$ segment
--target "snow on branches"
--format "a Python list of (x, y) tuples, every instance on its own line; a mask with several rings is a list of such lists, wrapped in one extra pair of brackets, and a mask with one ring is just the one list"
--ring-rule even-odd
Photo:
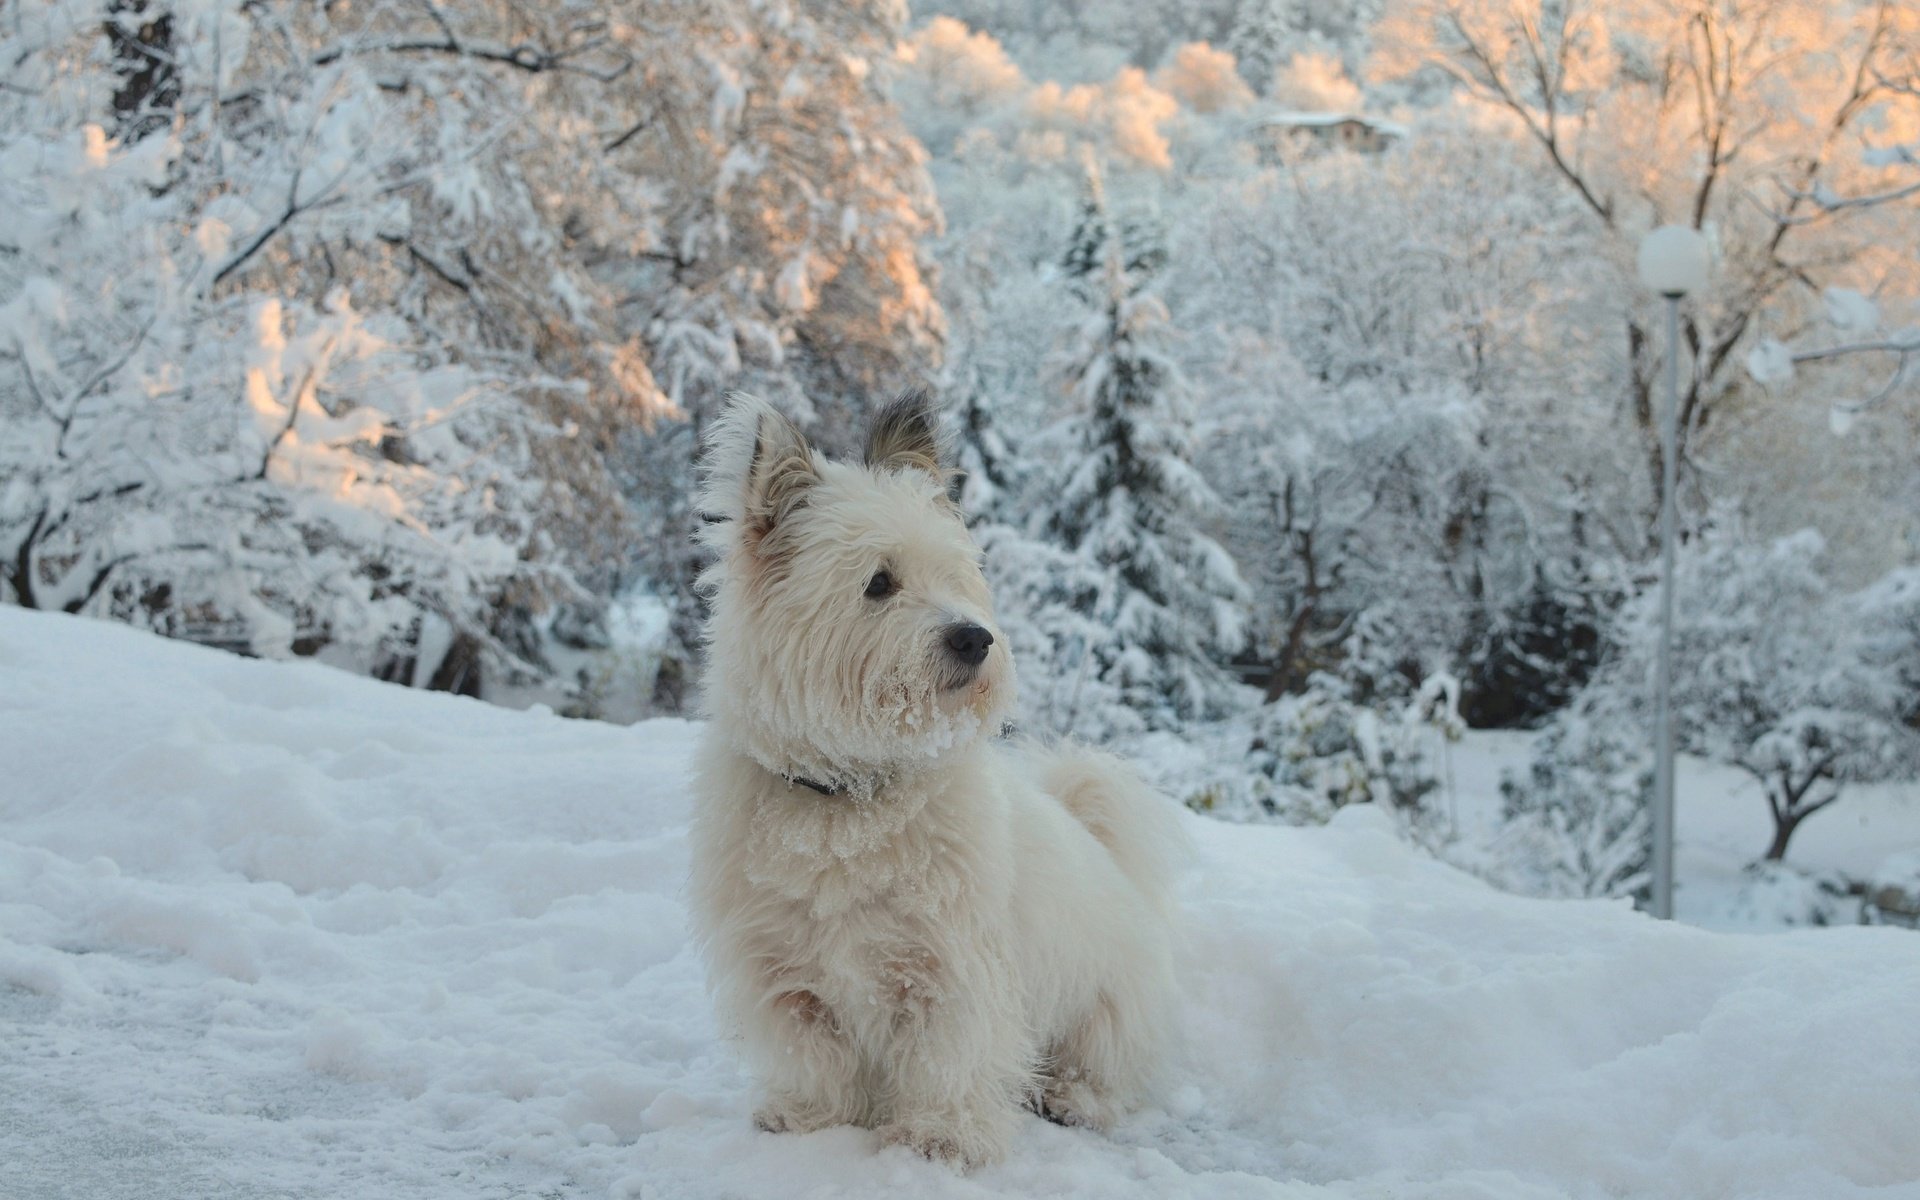
[(1098, 594), (1095, 616), (1114, 636), (1095, 666), (1153, 726), (1223, 715), (1235, 705), (1237, 688), (1219, 664), (1244, 643), (1246, 589), (1233, 560), (1207, 530), (1223, 505), (1190, 460), (1189, 411), (1183, 376), (1168, 350), (1172, 323), (1164, 303), (1146, 284), (1165, 253), (1149, 230), (1127, 230), (1109, 219), (1095, 176), (1065, 259), (1071, 285), (1085, 306), (1083, 323), (1064, 372), (1073, 400), (1077, 445), (1055, 485), (1055, 498), (1043, 522), (1046, 534), (1112, 576)]
[(570, 607), (593, 613), (640, 572), (635, 545), (684, 547), (687, 439), (648, 436), (731, 386), (754, 381), (845, 416), (868, 386), (915, 377), (938, 348), (940, 323), (915, 240), (937, 217), (917, 146), (899, 130), (876, 74), (902, 15), (885, 5), (782, 14), (751, 5), (543, 5), (176, 6), (145, 0), (57, 0), (0, 33), (9, 78), (0, 99), (0, 325), (0, 594), (11, 602), (107, 615), (260, 654), (312, 653), (391, 678), (477, 689), (476, 674), (551, 680), (542, 645)]

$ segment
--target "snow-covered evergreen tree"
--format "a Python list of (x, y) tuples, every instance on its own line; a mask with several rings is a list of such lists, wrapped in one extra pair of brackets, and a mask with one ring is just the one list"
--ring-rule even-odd
[(953, 330), (946, 373), (955, 429), (955, 462), (960, 471), (958, 498), (980, 545), (999, 620), (1020, 670), (1018, 726), (1029, 732), (1075, 736), (1096, 743), (1141, 733), (1146, 723), (1099, 666), (1119, 652), (1114, 630), (1097, 619), (1115, 582), (1110, 570), (1048, 538), (1028, 516), (1044, 509), (1058, 475), (1054, 465), (1075, 451), (1073, 430), (1047, 427), (1035, 397), (1049, 323), (1067, 297), (1051, 260), (1044, 278), (1017, 270), (997, 279), (985, 247), (974, 247), (942, 276)]
[(999, 617), (1020, 672), (1018, 726), (1026, 732), (1073, 736), (1097, 744), (1138, 735), (1149, 727), (1150, 716), (1105, 665), (1122, 657), (1127, 648), (1106, 616), (1114, 610), (1114, 574), (1087, 558), (1008, 523), (989, 522), (974, 527)]
[(1142, 227), (1124, 229), (1110, 218), (1096, 172), (1089, 171), (1089, 189), (1063, 264), (1084, 309), (1065, 377), (1074, 403), (1075, 450), (1038, 531), (1098, 566), (1110, 579), (1097, 593), (1072, 597), (1073, 604), (1112, 631), (1112, 642), (1098, 649), (1092, 669), (1155, 727), (1225, 714), (1243, 692), (1221, 666), (1244, 643), (1246, 588), (1232, 559), (1207, 530), (1219, 518), (1221, 502), (1189, 460), (1191, 410), (1182, 375), (1168, 350), (1173, 333), (1167, 308), (1147, 284), (1165, 256), (1163, 245)]
[(1471, 682), (1466, 717), (1475, 727), (1492, 728), (1534, 725), (1570, 704), (1603, 659), (1612, 609), (1619, 599), (1609, 580), (1595, 577), (1576, 554), (1570, 561), (1537, 562), (1533, 583), (1525, 592), (1489, 610), (1462, 658), (1463, 671)]
[(1234, 55), (1243, 77), (1257, 94), (1266, 95), (1274, 84), (1276, 74), (1299, 45), (1297, 0), (1241, 0), (1224, 48)]

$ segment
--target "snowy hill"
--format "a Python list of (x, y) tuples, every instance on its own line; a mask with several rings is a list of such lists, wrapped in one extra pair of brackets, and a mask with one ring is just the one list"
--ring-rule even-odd
[(1512, 899), (1407, 850), (1369, 813), (1351, 810), (1327, 829), (1244, 828), (1191, 819), (1200, 859), (1188, 877), (1187, 1048), (1163, 1107), (1132, 1118), (1110, 1138), (1026, 1121), (1008, 1163), (959, 1179), (853, 1129), (784, 1138), (750, 1128), (747, 1086), (714, 1025), (683, 924), (686, 722), (611, 728), (411, 692), (311, 666), (245, 661), (106, 625), (0, 607), (0, 1197), (47, 1197), (771, 1197), (775, 1196), (1780, 1197), (1920, 1196), (1920, 941), (1902, 931), (1845, 928), (1752, 939), (1656, 923), (1619, 906)]

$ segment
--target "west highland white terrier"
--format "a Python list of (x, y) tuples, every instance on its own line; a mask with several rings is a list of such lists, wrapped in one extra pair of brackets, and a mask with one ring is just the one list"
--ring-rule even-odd
[(693, 839), (693, 904), (722, 1018), (737, 1029), (765, 1098), (754, 1119), (766, 1131), (808, 1131), (851, 1122), (959, 1169), (1000, 1159), (1023, 1109), (1099, 1129), (1145, 1097), (1174, 1019), (1169, 853), (1182, 837), (1169, 806), (1120, 760), (1080, 748), (1011, 744), (995, 738), (1014, 700), (1014, 666), (994, 619), (978, 551), (949, 495), (933, 409), (917, 398), (894, 402), (873, 418), (863, 466), (826, 460), (771, 406), (738, 397), (710, 432), (702, 503), (717, 560), (701, 580), (712, 600)]

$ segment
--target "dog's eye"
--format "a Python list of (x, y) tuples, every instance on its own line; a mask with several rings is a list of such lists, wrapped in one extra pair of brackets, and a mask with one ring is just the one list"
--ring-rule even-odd
[(883, 598), (891, 594), (896, 588), (895, 582), (889, 572), (883, 569), (875, 573), (870, 579), (865, 590), (865, 594), (868, 598), (877, 599)]

